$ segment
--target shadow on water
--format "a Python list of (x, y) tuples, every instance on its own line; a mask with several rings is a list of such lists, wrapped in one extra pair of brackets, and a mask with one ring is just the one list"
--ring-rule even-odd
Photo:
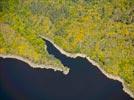
[(75, 58), (76, 59), (67, 57), (59, 52), (49, 41), (45, 40), (47, 45), (47, 49), (49, 53), (53, 55), (63, 63), (63, 65), (67, 66), (70, 68), (70, 72), (68, 75), (64, 75), (60, 72), (54, 72), (53, 70), (49, 69), (50, 70), (42, 69), (34, 69), (32, 68), (27, 64), (19, 60), (13, 59), (5, 59), (1, 58), (0, 61), (0, 96), (1, 100), (3, 99), (12, 100), (129, 100), (133, 99), (129, 97), (122, 89), (123, 88), (121, 83), (120, 82), (108, 79), (104, 74), (102, 74), (98, 68), (89, 63), (87, 59), (79, 57)]

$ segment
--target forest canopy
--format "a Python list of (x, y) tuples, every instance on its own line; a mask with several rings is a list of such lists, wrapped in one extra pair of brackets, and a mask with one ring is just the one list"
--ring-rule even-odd
[(63, 70), (66, 70), (66, 68), (62, 66), (61, 62), (53, 57), (49, 55), (45, 47), (44, 41), (37, 36), (42, 35), (50, 39), (64, 50), (71, 53), (80, 53), (84, 54), (88, 56), (95, 61), (107, 72), (114, 75), (119, 76), (124, 80), (127, 87), (134, 93), (134, 0), (0, 0), (0, 54), (11, 54), (21, 56), (30, 60), (36, 63), (48, 65), (53, 65), (53, 67), (59, 67)]

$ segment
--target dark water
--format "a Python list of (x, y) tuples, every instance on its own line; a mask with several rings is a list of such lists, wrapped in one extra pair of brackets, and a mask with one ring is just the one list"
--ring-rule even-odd
[(122, 90), (122, 86), (120, 82), (108, 79), (100, 72), (98, 68), (94, 66), (90, 63), (84, 58), (82, 58), (78, 57), (74, 59), (66, 57), (66, 56), (61, 54), (49, 41), (46, 41), (48, 48), (49, 53), (55, 55), (56, 58), (60, 59), (62, 63), (66, 66), (70, 67), (70, 72), (67, 76), (64, 75), (60, 72), (55, 72), (52, 70), (33, 69), (27, 64), (21, 61), (14, 59), (6, 59), (0, 58), (0, 100), (129, 100), (133, 99), (131, 98)]

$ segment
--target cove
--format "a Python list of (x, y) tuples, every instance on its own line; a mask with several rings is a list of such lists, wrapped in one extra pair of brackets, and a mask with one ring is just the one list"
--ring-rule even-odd
[(0, 59), (0, 100), (132, 100), (132, 98), (122, 90), (122, 85), (119, 81), (108, 79), (97, 67), (93, 65), (85, 58), (78, 57), (74, 58), (71, 58), (64, 55), (60, 53), (60, 51), (56, 48), (49, 41), (45, 40), (49, 54), (53, 55), (54, 56), (61, 61), (63, 65), (68, 67), (71, 69), (70, 70), (69, 74), (65, 75), (61, 72), (55, 72), (51, 69), (41, 69), (37, 68), (35, 69), (31, 67), (26, 63), (22, 61), (15, 59), (5, 58), (7, 59), (1, 58)]

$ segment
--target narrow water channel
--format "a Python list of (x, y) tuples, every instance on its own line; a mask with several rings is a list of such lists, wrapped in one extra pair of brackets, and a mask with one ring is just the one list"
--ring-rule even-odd
[(65, 75), (60, 72), (54, 72), (53, 70), (49, 69), (50, 70), (44, 69), (34, 69), (27, 64), (19, 60), (6, 58), (7, 59), (0, 58), (0, 100), (132, 100), (132, 98), (121, 89), (123, 88), (121, 83), (117, 81), (109, 79), (95, 66), (88, 62), (89, 61), (85, 58), (78, 57), (74, 59), (75, 58), (71, 58), (67, 57), (59, 52), (49, 41), (45, 40), (47, 47), (48, 52), (53, 55), (63, 63), (63, 65), (67, 66), (71, 69), (68, 75)]

